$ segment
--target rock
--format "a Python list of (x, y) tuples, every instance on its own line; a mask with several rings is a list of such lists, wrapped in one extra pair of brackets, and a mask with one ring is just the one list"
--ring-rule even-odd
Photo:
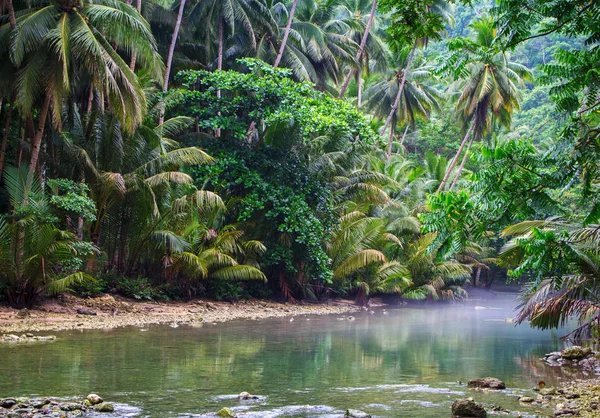
[(101, 403), (96, 406), (96, 410), (99, 412), (114, 412), (114, 405), (110, 403), (102, 402), (104, 403)]
[(530, 403), (534, 402), (534, 399), (530, 397), (524, 396), (523, 396), (519, 398), (519, 401), (525, 403)]
[(17, 404), (17, 403), (16, 399), (12, 398), (7, 398), (0, 401), (0, 406), (4, 408), (10, 408), (15, 405)]
[(488, 416), (485, 410), (481, 405), (476, 403), (470, 398), (466, 399), (460, 399), (455, 401), (452, 405), (452, 415), (460, 417), (467, 417), (484, 418)]
[(216, 415), (219, 417), (226, 418), (235, 418), (237, 417), (234, 413), (230, 408), (222, 408), (222, 409), (218, 411)]
[(75, 311), (79, 314), (84, 315), (96, 316), (98, 314), (95, 312), (90, 310), (84, 309), (78, 309)]
[(344, 418), (371, 418), (371, 415), (368, 414), (362, 411), (354, 409), (348, 409), (345, 414)]
[(50, 399), (46, 398), (42, 400), (38, 400), (33, 403), (33, 407), (36, 409), (41, 409), (45, 406), (50, 403)]
[(19, 318), (27, 318), (31, 316), (30, 311), (26, 308), (22, 308), (24, 309), (19, 310), (16, 315)]
[(583, 348), (579, 346), (574, 346), (565, 349), (561, 352), (561, 356), (566, 359), (580, 359), (584, 357), (585, 355)]
[(70, 411), (81, 410), (82, 408), (83, 407), (79, 404), (72, 402), (68, 402), (60, 404), (60, 409), (63, 411)]
[(540, 395), (545, 396), (552, 396), (556, 394), (556, 392), (555, 388), (551, 387), (549, 388), (545, 388), (540, 390)]
[(259, 396), (250, 394), (251, 393), (246, 392), (242, 392), (238, 395), (238, 399), (243, 400), (254, 400), (259, 399)]
[(95, 394), (91, 393), (93, 394), (89, 394), (86, 398), (86, 400), (90, 402), (91, 405), (96, 405), (101, 403), (104, 401), (99, 395)]
[(490, 377), (475, 379), (468, 381), (468, 387), (473, 388), (482, 388), (498, 390), (506, 389), (506, 386), (504, 382), (496, 378)]

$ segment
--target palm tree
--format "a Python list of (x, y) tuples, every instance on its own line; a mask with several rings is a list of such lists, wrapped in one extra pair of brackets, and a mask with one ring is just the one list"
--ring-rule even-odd
[(66, 268), (68, 261), (78, 255), (77, 238), (71, 233), (60, 229), (50, 220), (55, 217), (51, 209), (50, 200), (25, 163), (20, 168), (8, 167), (3, 174), (13, 211), (13, 222), (9, 224), (4, 217), (0, 218), (0, 274), (8, 285), (7, 294), (10, 305), (16, 308), (31, 308), (40, 294), (45, 291), (52, 293), (63, 291), (72, 284), (93, 280), (90, 276), (77, 271), (70, 271)]
[[(401, 142), (402, 144), (409, 125), (414, 125), (417, 118), (427, 120), (433, 110), (439, 110), (439, 101), (442, 93), (427, 83), (433, 78), (433, 68), (421, 59), (417, 59), (418, 63), (410, 71), (394, 72), (390, 71), (366, 88), (365, 95), (367, 99), (366, 107), (377, 115), (382, 116), (388, 113), (388, 109), (395, 107), (396, 111), (391, 116), (391, 130), (387, 152), (387, 160), (390, 160), (392, 151), (393, 137), (398, 121), (403, 121), (406, 126)], [(395, 59), (401, 63), (390, 67), (408, 68), (403, 62), (409, 62), (412, 50), (405, 49), (403, 54), (396, 55)]]
[[(419, 45), (423, 46), (428, 44), (428, 38), (420, 38), (416, 37), (409, 53), (404, 67), (399, 69), (399, 72), (403, 72), (403, 74), (396, 97), (393, 103), (385, 123), (380, 132), (382, 136), (392, 121), (394, 114), (398, 108), (406, 80), (406, 76), (410, 70), (415, 52)], [(450, 7), (448, 2), (444, 0), (434, 0), (432, 3), (425, 6), (427, 12), (439, 15), (443, 21), (444, 21), (450, 25), (453, 21), (452, 17), (449, 11)]]
[(303, 0), (298, 6), (296, 13), (297, 21), (292, 23), (292, 29), (300, 35), (301, 41), (305, 46), (305, 53), (314, 70), (316, 78), (312, 81), (316, 83), (316, 88), (324, 92), (327, 88), (327, 81), (332, 80), (334, 84), (338, 84), (341, 69), (340, 64), (345, 63), (350, 64), (359, 45), (349, 37), (350, 26), (338, 16), (338, 0), (315, 1), (311, 0)]
[(411, 284), (406, 271), (399, 263), (389, 262), (382, 249), (389, 244), (401, 245), (399, 239), (385, 230), (383, 219), (368, 217), (358, 211), (352, 211), (340, 217), (340, 224), (334, 232), (331, 239), (326, 243), (326, 250), (332, 261), (333, 280), (350, 290), (354, 289), (358, 291), (356, 298), (357, 304), (366, 305), (371, 292), (406, 288)]
[(288, 38), (290, 33), (291, 27), (298, 2), (298, 0), (293, 0), (291, 8), (288, 14), (288, 18), (283, 37), (277, 56), (273, 65), (274, 69), (278, 67), (280, 63), (286, 47)]
[(131, 132), (141, 123), (146, 106), (146, 100), (137, 78), (117, 50), (131, 53), (135, 50), (140, 64), (154, 74), (156, 80), (162, 77), (162, 64), (149, 26), (135, 8), (117, 0), (102, 0), (78, 3), (66, 0), (52, 0), (39, 6), (19, 11), (15, 30), (8, 23), (0, 27), (0, 44), (8, 46), (0, 54), (0, 60), (4, 65), (15, 66), (17, 70), (15, 89), (18, 93), (16, 102), (23, 114), (32, 116), (36, 103), (41, 99), (37, 129), (32, 137), (30, 169), (34, 173), (38, 163), (39, 153), (48, 113), (52, 106), (52, 120), (55, 126), (60, 128), (63, 103), (73, 95), (77, 80), (88, 80), (91, 87), (118, 117), (125, 129)]
[[(371, 32), (371, 28), (373, 24), (376, 12), (377, 0), (373, 0), (370, 9), (370, 13), (364, 13), (369, 4), (369, 0), (350, 0), (345, 2), (341, 7), (345, 15), (353, 19), (357, 30), (353, 30), (353, 34), (349, 35), (358, 43), (356, 38), (360, 38), (358, 50), (354, 60), (357, 64), (357, 68), (352, 68), (349, 72), (343, 84), (338, 97), (343, 99), (351, 79), (357, 73), (359, 98), (357, 105), (360, 109), (361, 101), (361, 70), (364, 64), (362, 60), (367, 51), (364, 49), (367, 47), (370, 56), (381, 66), (385, 65), (385, 58), (381, 42)], [(366, 24), (362, 21), (366, 17), (367, 21)]]
[(495, 30), (493, 19), (489, 17), (483, 17), (472, 25), (474, 32), (474, 40), (459, 39), (456, 46), (462, 54), (466, 54), (467, 63), (456, 70), (461, 78), (458, 83), (462, 90), (457, 102), (457, 109), (464, 124), (468, 128), (458, 150), (449, 166), (445, 176), (437, 191), (443, 190), (464, 148), (468, 144), (467, 149), (452, 185), (452, 189), (461, 173), (467, 158), (468, 152), (474, 140), (480, 140), (485, 132), (491, 129), (493, 118), (503, 126), (510, 127), (512, 112), (519, 107), (520, 92), (519, 87), (524, 87), (524, 80), (531, 79), (531, 73), (525, 66), (510, 61), (510, 57), (493, 43)]

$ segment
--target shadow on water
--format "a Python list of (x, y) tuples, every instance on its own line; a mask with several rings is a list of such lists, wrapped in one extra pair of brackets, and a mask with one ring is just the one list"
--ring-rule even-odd
[[(59, 333), (55, 343), (21, 346), (1, 346), (2, 369), (0, 383), (0, 396), (74, 396), (95, 392), (116, 403), (119, 416), (204, 416), (223, 407), (231, 407), (249, 417), (297, 416), (302, 417), (339, 417), (346, 408), (362, 409), (377, 416), (405, 416), (434, 417), (447, 415), (452, 401), (467, 394), (481, 401), (514, 409), (518, 407), (517, 396), (540, 380), (555, 384), (565, 372), (545, 366), (537, 359), (543, 354), (559, 348), (561, 331), (554, 332), (533, 330), (526, 325), (517, 326), (504, 320), (513, 316), (514, 295), (499, 295), (491, 299), (451, 305), (403, 308), (359, 314), (353, 321), (332, 316), (297, 317), (292, 323), (289, 318), (255, 321), (242, 321), (215, 325), (207, 324), (200, 328), (184, 327), (173, 329), (167, 326), (151, 327), (144, 331), (138, 328)], [(484, 394), (468, 390), (463, 383), (472, 378), (493, 376), (504, 380), (510, 389), (497, 394)], [(235, 395), (243, 391), (264, 395), (258, 402), (239, 402)]]

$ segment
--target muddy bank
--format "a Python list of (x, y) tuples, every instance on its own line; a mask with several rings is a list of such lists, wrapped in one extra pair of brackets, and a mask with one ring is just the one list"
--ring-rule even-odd
[(20, 311), (4, 306), (0, 306), (0, 333), (16, 333), (52, 331), (78, 329), (104, 329), (128, 326), (142, 326), (152, 324), (170, 324), (174, 327), (199, 323), (215, 323), (241, 319), (254, 320), (275, 317), (290, 317), (312, 314), (320, 315), (333, 314), (343, 314), (360, 310), (349, 301), (338, 301), (325, 304), (311, 304), (301, 305), (283, 304), (267, 301), (241, 301), (234, 303), (199, 300), (188, 302), (163, 302), (137, 301), (110, 295), (106, 295), (97, 298), (83, 299), (68, 295), (62, 295), (57, 298), (44, 301), (39, 307), (30, 311)]

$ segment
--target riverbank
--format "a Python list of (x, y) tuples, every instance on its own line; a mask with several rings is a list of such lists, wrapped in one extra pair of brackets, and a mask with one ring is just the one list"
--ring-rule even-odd
[(16, 333), (54, 331), (78, 329), (108, 329), (129, 326), (142, 326), (154, 324), (189, 325), (204, 323), (217, 323), (241, 319), (254, 320), (277, 317), (293, 317), (303, 315), (347, 314), (361, 310), (350, 301), (342, 300), (320, 304), (295, 305), (256, 300), (242, 301), (233, 303), (202, 300), (158, 302), (150, 301), (139, 301), (106, 294), (100, 297), (84, 299), (65, 294), (56, 298), (44, 300), (36, 309), (29, 311), (21, 311), (0, 305), (0, 333)]

